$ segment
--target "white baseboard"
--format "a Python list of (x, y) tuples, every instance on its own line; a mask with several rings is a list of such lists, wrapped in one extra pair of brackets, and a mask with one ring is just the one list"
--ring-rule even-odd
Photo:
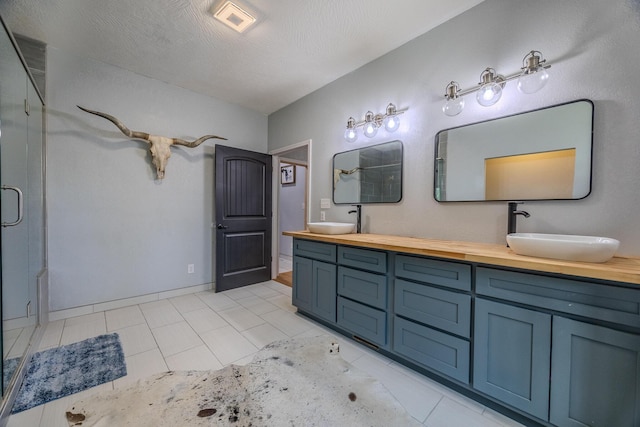
[(49, 313), (49, 322), (83, 315), (106, 311), (129, 306), (166, 299), (189, 294), (210, 290), (212, 289), (213, 284), (210, 283), (183, 288), (144, 295), (94, 304), (55, 311)]

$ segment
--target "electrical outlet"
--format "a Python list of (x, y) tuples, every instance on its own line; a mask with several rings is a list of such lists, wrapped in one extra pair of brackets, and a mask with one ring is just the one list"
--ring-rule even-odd
[(321, 221), (325, 221), (326, 219), (325, 211), (321, 211), (320, 214), (320, 219)]
[(187, 269), (188, 274), (193, 274), (195, 270), (194, 265), (195, 264), (188, 264)]

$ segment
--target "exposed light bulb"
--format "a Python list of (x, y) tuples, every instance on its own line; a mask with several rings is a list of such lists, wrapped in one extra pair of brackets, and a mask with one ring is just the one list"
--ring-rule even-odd
[(400, 125), (400, 121), (398, 117), (396, 108), (393, 103), (389, 103), (386, 109), (386, 115), (385, 113), (384, 123), (385, 129), (389, 132), (394, 132), (398, 129)]
[(502, 93), (502, 88), (500, 84), (493, 82), (482, 85), (480, 89), (476, 92), (476, 98), (479, 104), (483, 106), (489, 106), (493, 105), (498, 102), (501, 97)]
[(375, 123), (371, 122), (364, 125), (363, 134), (369, 138), (374, 137), (377, 133), (378, 129)]
[(460, 91), (459, 84), (455, 81), (451, 81), (447, 86), (445, 96), (446, 101), (442, 108), (445, 115), (452, 117), (457, 115), (461, 113), (464, 107), (465, 103), (464, 98), (458, 95)]
[(538, 51), (532, 50), (523, 58), (523, 63), (522, 72), (518, 80), (517, 87), (522, 93), (529, 94), (535, 93), (545, 86), (549, 76), (543, 65), (546, 61), (546, 60), (542, 58), (542, 53)]
[(464, 108), (465, 102), (464, 97), (457, 97), (446, 100), (442, 108), (445, 115), (452, 117), (457, 115), (461, 113)]
[(544, 68), (540, 67), (535, 71), (531, 72), (527, 72), (528, 70), (523, 71), (523, 72), (518, 79), (517, 86), (518, 90), (523, 93), (527, 94), (531, 94), (536, 92), (542, 89), (546, 84), (549, 77), (548, 72)]
[(356, 123), (354, 118), (350, 117), (347, 123), (347, 127), (344, 134), (344, 137), (346, 141), (351, 143), (356, 141), (358, 137), (358, 134), (356, 128)]
[(351, 143), (356, 141), (358, 137), (357, 131), (354, 129), (347, 129), (345, 132), (344, 137), (346, 141)]
[(489, 67), (482, 72), (480, 78), (480, 84), (481, 86), (476, 93), (476, 98), (478, 103), (483, 106), (490, 106), (495, 104), (501, 97), (504, 84), (504, 76), (498, 75), (494, 69)]
[(374, 137), (377, 133), (378, 129), (378, 125), (375, 121), (375, 117), (372, 111), (368, 111), (365, 116), (365, 123), (363, 129), (363, 134), (370, 138)]
[(389, 132), (394, 132), (398, 129), (400, 125), (400, 121), (398, 117), (398, 116), (393, 115), (395, 116), (390, 116), (385, 118), (384, 123), (385, 129)]

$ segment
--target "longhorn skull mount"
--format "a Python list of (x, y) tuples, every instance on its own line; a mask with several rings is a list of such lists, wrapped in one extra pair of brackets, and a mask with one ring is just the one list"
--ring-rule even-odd
[(196, 147), (205, 141), (212, 138), (227, 140), (227, 138), (214, 135), (205, 135), (193, 141), (188, 141), (177, 138), (171, 138), (149, 134), (144, 132), (132, 131), (116, 118), (108, 114), (84, 108), (78, 105), (78, 108), (88, 113), (102, 117), (110, 121), (117, 126), (124, 135), (130, 138), (139, 139), (146, 141), (150, 144), (149, 150), (152, 157), (152, 162), (156, 169), (158, 179), (164, 179), (165, 168), (171, 153), (170, 147), (173, 145), (179, 145), (191, 148)]

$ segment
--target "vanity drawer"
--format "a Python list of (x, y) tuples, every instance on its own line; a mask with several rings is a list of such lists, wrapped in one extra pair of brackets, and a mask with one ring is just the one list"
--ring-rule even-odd
[(402, 255), (397, 255), (395, 263), (395, 275), (399, 277), (456, 289), (467, 291), (471, 291), (471, 266), (466, 264)]
[(381, 309), (385, 309), (387, 305), (387, 276), (361, 271), (342, 266), (338, 266), (338, 294), (349, 298)]
[(466, 338), (470, 338), (471, 312), (471, 295), (462, 294), (402, 280), (396, 278), (394, 293), (394, 309), (395, 313), (402, 316)]
[(337, 324), (352, 332), (355, 335), (382, 346), (386, 345), (387, 339), (386, 312), (372, 308), (338, 296), (338, 309)]
[(464, 340), (409, 321), (396, 316), (394, 320), (393, 343), (393, 350), (397, 353), (408, 358), (417, 363), (467, 384), (469, 383), (470, 349), (470, 343)]
[(543, 308), (631, 326), (640, 328), (640, 289), (633, 289), (595, 283), (537, 275), (529, 273), (515, 272), (482, 267), (478, 267), (476, 274), (476, 293), (481, 294)]
[(336, 259), (337, 249), (336, 245), (300, 239), (294, 239), (294, 246), (293, 251), (295, 256), (301, 256), (318, 260), (335, 263)]
[(387, 270), (387, 256), (386, 252), (380, 252), (371, 250), (340, 246), (338, 248), (338, 263), (342, 265), (353, 267), (384, 274)]

